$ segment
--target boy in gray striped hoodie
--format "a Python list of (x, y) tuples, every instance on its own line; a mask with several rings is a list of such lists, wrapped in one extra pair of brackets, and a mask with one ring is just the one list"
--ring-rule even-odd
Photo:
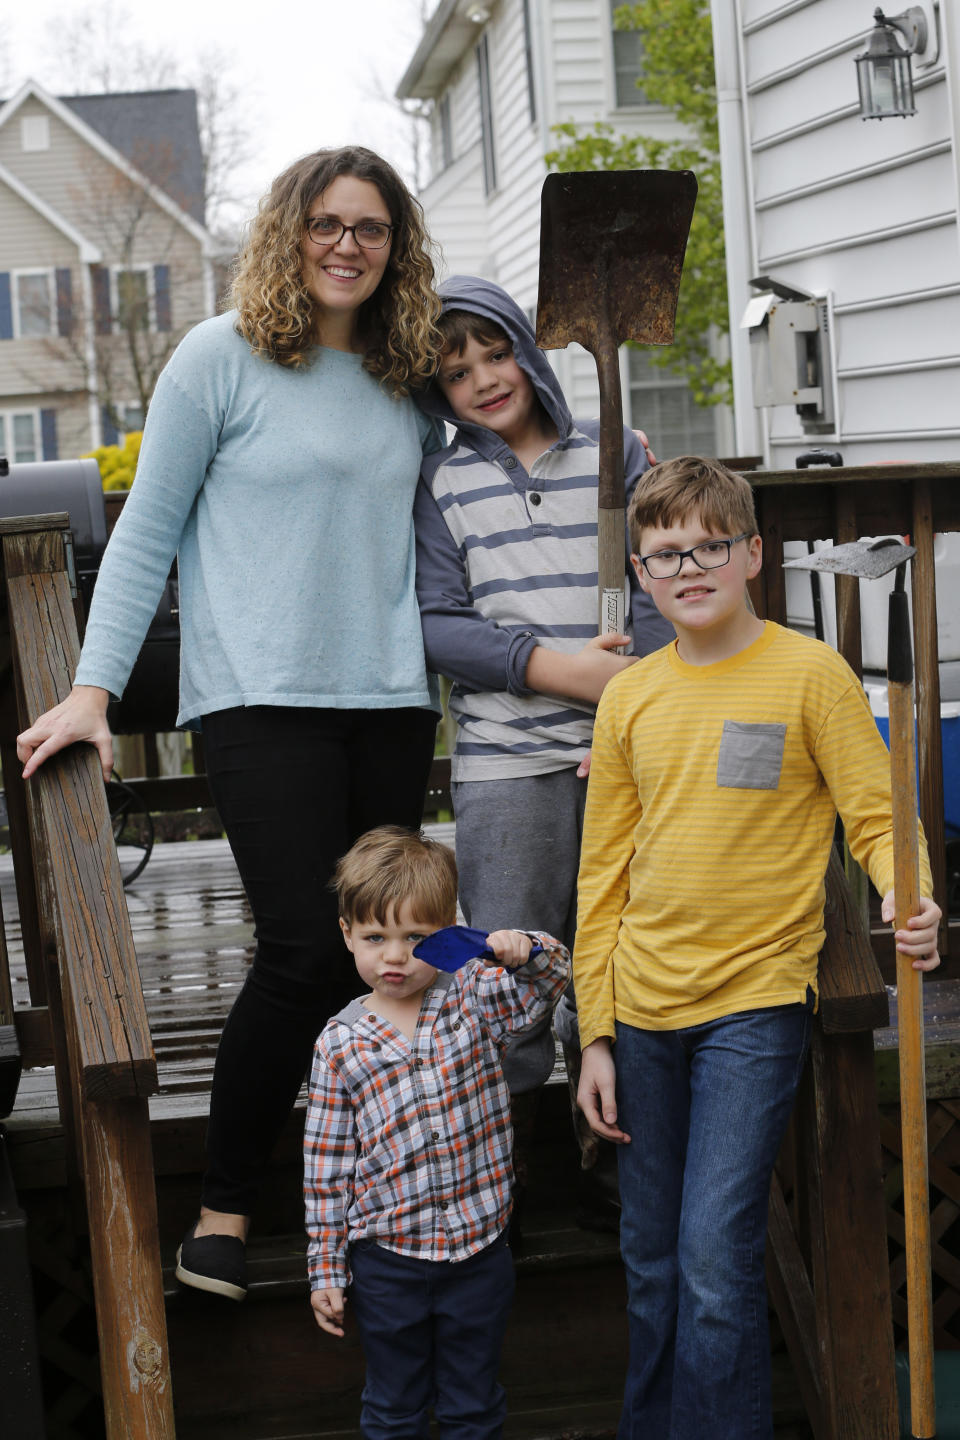
[[(456, 276), (440, 287), (445, 348), (434, 383), (417, 401), (428, 414), (456, 428), (452, 443), (424, 460), (415, 507), (418, 594), (428, 666), (453, 681), (449, 707), (458, 727), (451, 772), (461, 907), (471, 927), (545, 928), (570, 947), (575, 932), (577, 870), (594, 710), (607, 680), (635, 659), (673, 640), (674, 632), (636, 583), (624, 535), (624, 584), (629, 584), (629, 635), (597, 637), (597, 509), (599, 422), (573, 422), (560, 386), (524, 312), (497, 284), (473, 277)], [(513, 1102), (518, 1180), (522, 1187), (524, 1136), (532, 1127), (537, 1097), (554, 1064), (549, 1019), (512, 1040), (504, 1067)], [(623, 430), (627, 498), (648, 461), (635, 433)], [(575, 1018), (564, 1003), (557, 1020), (561, 1039), (575, 1041)], [(579, 1044), (570, 1044), (567, 1059), (579, 1058)], [(584, 1151), (585, 1168), (596, 1157)]]

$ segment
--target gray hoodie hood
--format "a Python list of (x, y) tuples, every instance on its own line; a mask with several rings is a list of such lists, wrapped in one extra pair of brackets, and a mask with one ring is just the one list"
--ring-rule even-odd
[[(525, 314), (512, 298), (497, 284), (477, 277), (458, 275), (449, 278), (438, 289), (443, 311), (456, 310), (472, 313), (497, 323), (510, 339), (516, 361), (531, 381), (537, 396), (556, 428), (561, 441), (567, 439), (573, 427), (572, 418), (558, 380), (544, 353), (536, 346), (533, 327)], [(463, 433), (472, 449), (487, 458), (503, 451), (504, 445), (500, 436), (483, 426), (458, 421), (436, 381), (415, 397), (425, 414), (447, 423)]]

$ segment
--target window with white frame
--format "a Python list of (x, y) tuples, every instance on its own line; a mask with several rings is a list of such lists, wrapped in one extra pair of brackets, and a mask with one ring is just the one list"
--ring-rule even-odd
[(682, 376), (653, 364), (646, 350), (630, 347), (628, 351), (631, 425), (646, 432), (658, 459), (669, 459), (680, 455), (697, 454), (716, 455), (718, 445), (717, 408), (697, 406), (686, 380)]
[(50, 138), (49, 115), (40, 115), (22, 116), (21, 121), (21, 147), (24, 152), (37, 151), (44, 151), (50, 149)]
[(17, 338), (45, 337), (55, 333), (56, 327), (54, 271), (49, 269), (16, 271), (13, 277), (14, 313), (14, 333)]
[(112, 282), (113, 288), (112, 303), (117, 329), (124, 332), (149, 330), (154, 328), (152, 284), (152, 266), (141, 265), (129, 267), (114, 267), (112, 271)]
[(122, 403), (115, 407), (117, 412), (119, 444), (123, 444), (128, 434), (144, 430), (144, 411), (141, 402)]
[[(637, 83), (643, 79), (644, 46), (641, 32), (637, 30), (621, 30), (614, 28), (612, 32), (615, 103), (617, 107), (637, 106), (647, 103), (642, 89)], [(625, 0), (610, 0), (611, 26), (614, 14)]]
[(41, 430), (38, 412), (34, 410), (26, 411), (0, 411), (0, 456), (4, 456), (12, 463), (27, 463), (42, 459), (41, 446)]

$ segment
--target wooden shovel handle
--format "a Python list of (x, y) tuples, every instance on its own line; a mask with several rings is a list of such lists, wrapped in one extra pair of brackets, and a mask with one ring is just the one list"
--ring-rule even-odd
[[(935, 1412), (931, 1258), (922, 973), (912, 968), (912, 957), (896, 952), (897, 975), (901, 1121), (904, 1182), (908, 1324), (912, 1436), (928, 1440), (936, 1434)], [(919, 912), (919, 868), (913, 684), (888, 682), (896, 916), (895, 928), (905, 929), (909, 918)]]
[(600, 322), (598, 343), (594, 356), (597, 365), (600, 399), (598, 505), (598, 629), (600, 634), (622, 633), (626, 622), (625, 605), (625, 553), (624, 549), (625, 489), (621, 384), (617, 340), (608, 316), (604, 314)]

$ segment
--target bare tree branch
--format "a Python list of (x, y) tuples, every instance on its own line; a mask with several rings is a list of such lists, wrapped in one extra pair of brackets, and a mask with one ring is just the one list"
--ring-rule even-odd
[(43, 82), (59, 93), (81, 94), (114, 93), (182, 86), (196, 91), (201, 148), (203, 152), (207, 225), (215, 230), (230, 221), (232, 211), (247, 207), (247, 198), (238, 192), (234, 178), (251, 153), (254, 113), (250, 96), (230, 77), (235, 58), (228, 50), (216, 47), (200, 52), (193, 64), (184, 67), (172, 50), (124, 38), (132, 29), (131, 10), (115, 0), (63, 11), (47, 23), (51, 61)]

